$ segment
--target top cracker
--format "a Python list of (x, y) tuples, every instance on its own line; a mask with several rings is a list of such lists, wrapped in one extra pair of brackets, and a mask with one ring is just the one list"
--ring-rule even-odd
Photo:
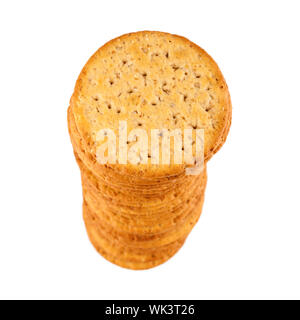
[[(204, 161), (206, 162), (225, 142), (231, 122), (231, 104), (230, 97), (226, 83), (222, 74), (214, 60), (202, 49), (187, 39), (179, 36), (161, 32), (143, 31), (123, 35), (110, 41), (100, 48), (89, 60), (79, 75), (70, 104), (78, 131), (89, 153), (96, 159), (97, 148), (101, 145), (97, 137), (99, 130), (108, 128), (113, 130), (118, 138), (120, 121), (126, 121), (128, 133), (133, 129), (139, 128), (146, 130), (150, 139), (152, 129), (183, 130), (188, 128), (197, 129), (204, 129)], [(151, 164), (150, 143), (147, 164), (141, 164), (143, 159), (137, 164), (118, 164), (118, 158), (116, 164), (106, 164), (111, 168), (122, 173), (147, 177), (164, 176), (180, 174), (189, 165), (183, 164), (179, 165), (173, 163), (174, 143), (170, 145), (171, 161), (169, 165)], [(127, 140), (128, 148), (136, 142)]]

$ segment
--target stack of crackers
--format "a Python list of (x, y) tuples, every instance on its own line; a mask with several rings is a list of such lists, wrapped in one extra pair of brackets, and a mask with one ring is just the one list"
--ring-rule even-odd
[[(145, 31), (124, 35), (109, 42), (102, 47), (92, 56), (83, 69), (77, 81), (68, 111), (69, 131), (76, 159), (81, 172), (83, 193), (83, 214), (88, 235), (95, 248), (104, 258), (122, 267), (133, 269), (147, 269), (163, 263), (175, 254), (181, 247), (201, 215), (207, 178), (206, 163), (223, 144), (227, 136), (231, 121), (231, 104), (227, 85), (217, 65), (205, 51), (185, 38), (165, 33)], [(201, 158), (197, 153), (195, 141), (197, 133), (193, 133), (190, 143), (193, 161), (183, 162), (187, 155), (187, 144), (183, 133), (181, 145), (175, 143), (175, 138), (163, 140), (168, 133), (180, 132), (184, 133), (186, 128), (201, 133), (202, 141)], [(169, 153), (166, 157), (163, 153), (163, 141), (169, 142)], [(157, 133), (160, 139), (158, 145), (152, 143), (153, 132)], [(182, 154), (182, 162), (174, 161), (178, 153), (178, 145)], [(165, 157), (170, 161), (162, 161)]]

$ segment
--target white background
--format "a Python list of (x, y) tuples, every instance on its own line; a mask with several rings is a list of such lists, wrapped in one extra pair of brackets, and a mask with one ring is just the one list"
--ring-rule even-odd
[[(139, 1), (2, 1), (0, 7), (0, 95), (1, 99), (0, 132), (1, 141), (0, 178), (0, 298), (35, 298), (148, 299), (273, 298), (300, 298), (300, 173), (299, 130), (300, 108), (300, 86), (299, 1)], [(227, 142), (217, 155), (209, 162), (206, 198), (202, 217), (179, 253), (167, 263), (149, 271), (131, 271), (114, 266), (97, 254), (88, 240), (81, 215), (81, 185), (79, 172), (73, 156), (67, 129), (66, 110), (77, 76), (90, 55), (107, 41), (121, 34), (139, 30), (159, 30), (183, 35), (204, 48), (218, 63), (228, 83), (233, 102), (233, 123)]]

